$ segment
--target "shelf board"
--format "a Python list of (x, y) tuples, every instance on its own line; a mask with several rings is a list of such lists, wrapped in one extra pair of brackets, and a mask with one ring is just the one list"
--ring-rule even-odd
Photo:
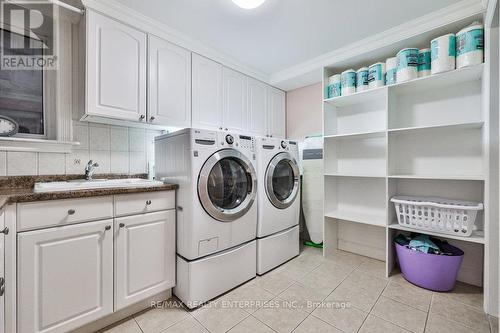
[(444, 234), (436, 232), (425, 230), (416, 229), (399, 225), (397, 222), (393, 222), (393, 223), (389, 225), (389, 228), (403, 231), (420, 233), (437, 237), (441, 238), (459, 240), (467, 242), (477, 243), (484, 244), (485, 242), (484, 236), (484, 232), (480, 231), (474, 231), (470, 237), (463, 237), (454, 235)]
[(481, 80), (484, 69), (484, 64), (483, 64), (473, 66), (454, 70), (424, 77), (401, 83), (390, 86), (391, 91), (393, 91), (397, 94), (410, 94), (416, 91), (427, 90), (440, 89), (444, 87), (477, 80)]
[(325, 217), (343, 220), (358, 223), (384, 227), (386, 226), (386, 221), (385, 217), (381, 216), (365, 214), (361, 214), (357, 212), (350, 212), (334, 210), (325, 214)]
[(400, 128), (389, 129), (388, 132), (396, 134), (403, 133), (421, 132), (430, 131), (428, 132), (439, 130), (452, 130), (475, 129), (481, 129), (484, 125), (484, 121), (480, 121), (476, 122), (470, 122), (450, 124), (437, 125), (423, 126), (412, 127)]
[(387, 98), (387, 90), (388, 86), (379, 87), (347, 95), (325, 99), (324, 98), (324, 102), (329, 104), (335, 107), (343, 107), (366, 103), (371, 101), (380, 99)]
[(325, 99), (324, 102), (336, 107), (342, 107), (365, 103), (376, 99), (385, 98), (389, 89), (397, 94), (406, 94), (421, 90), (427, 90), (438, 89), (447, 86), (477, 80), (481, 80), (484, 69), (484, 64), (458, 69), (451, 71), (437, 74), (387, 86), (380, 87), (348, 95)]
[(354, 138), (365, 138), (382, 137), (386, 134), (386, 130), (379, 130), (377, 131), (361, 132), (349, 133), (345, 134), (327, 135), (324, 136), (325, 139), (333, 139)]
[(7, 151), (37, 152), (58, 153), (70, 153), (73, 148), (77, 148), (80, 144), (79, 142), (63, 141), (44, 139), (18, 138), (20, 137), (0, 137), (0, 150)]
[(353, 174), (345, 173), (325, 173), (325, 176), (328, 177), (342, 177), (361, 178), (386, 178), (386, 176), (385, 175), (375, 174), (359, 174), (351, 173)]
[(486, 178), (485, 177), (481, 175), (389, 175), (388, 178), (393, 179), (427, 179), (434, 180), (432, 179), (439, 180), (477, 180), (482, 181)]

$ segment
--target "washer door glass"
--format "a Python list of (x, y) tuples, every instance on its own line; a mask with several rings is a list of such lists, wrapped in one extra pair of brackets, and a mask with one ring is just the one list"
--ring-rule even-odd
[(284, 201), (289, 198), (292, 194), (294, 189), (295, 183), (295, 179), (294, 172), (288, 160), (281, 160), (275, 167), (272, 177), (273, 191), (277, 199), (281, 201)]
[(238, 151), (233, 149), (224, 149), (215, 153), (207, 159), (200, 171), (198, 182), (198, 194), (200, 202), (207, 213), (215, 219), (224, 222), (232, 222), (245, 214), (252, 206), (256, 196), (256, 173), (251, 161), (245, 155)]
[(295, 159), (288, 152), (284, 152), (276, 155), (270, 162), (267, 169), (265, 178), (266, 182), (265, 187), (268, 198), (274, 206), (280, 209), (284, 209), (291, 206), (297, 196), (299, 189), (299, 177), (300, 177), (298, 165)]
[(234, 209), (241, 205), (249, 193), (252, 193), (252, 181), (246, 171), (244, 166), (242, 166), (241, 162), (233, 158), (224, 158), (215, 164), (209, 174), (207, 184), (208, 194), (212, 203), (216, 206), (225, 210), (230, 209)]

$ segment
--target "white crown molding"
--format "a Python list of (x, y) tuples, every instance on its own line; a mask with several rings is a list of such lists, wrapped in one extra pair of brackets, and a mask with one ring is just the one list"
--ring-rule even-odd
[(463, 0), (457, 3), (423, 16), (382, 32), (314, 58), (271, 75), (270, 80), (270, 84), (286, 90), (290, 90), (322, 81), (322, 68), (364, 53), (370, 52), (396, 43), (437, 28), (484, 12), (487, 0)]
[(242, 73), (248, 75), (269, 84), (270, 75), (245, 65), (235, 59), (212, 48), (168, 26), (137, 11), (121, 4), (114, 0), (82, 0), (84, 6), (126, 23), (147, 33), (155, 35), (177, 45), (204, 56)]

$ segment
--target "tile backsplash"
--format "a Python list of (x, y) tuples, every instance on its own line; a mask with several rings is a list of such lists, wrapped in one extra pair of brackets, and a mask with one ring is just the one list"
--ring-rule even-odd
[(107, 173), (132, 174), (148, 173), (148, 164), (154, 164), (154, 137), (161, 134), (161, 131), (79, 122), (74, 122), (73, 129), (74, 141), (80, 142), (80, 146), (76, 146), (70, 154), (56, 153), (44, 153), (28, 152), (0, 151), (0, 176), (45, 175), (84, 174), (84, 167), (91, 158), (100, 165), (95, 173), (102, 174)]

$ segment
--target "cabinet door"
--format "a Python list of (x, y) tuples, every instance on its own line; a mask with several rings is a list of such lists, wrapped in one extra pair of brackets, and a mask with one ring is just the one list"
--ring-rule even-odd
[(184, 128), (191, 127), (191, 52), (154, 36), (149, 36), (149, 87), (148, 122), (159, 125)]
[(268, 134), (273, 137), (285, 138), (286, 117), (285, 112), (286, 107), (285, 94), (283, 91), (270, 87), (268, 93), (269, 99), (269, 125)]
[(175, 210), (166, 211), (132, 216), (115, 219), (115, 311), (175, 286)]
[[(0, 293), (0, 333), (5, 333), (5, 282), (6, 284), (5, 277), (5, 232), (0, 235)], [(5, 209), (0, 214), (0, 230), (4, 230), (5, 226)]]
[(146, 112), (146, 56), (147, 38), (146, 34), (105, 16), (89, 10), (87, 14), (87, 80), (86, 84), (87, 96), (86, 106), (88, 114), (117, 119), (134, 121), (145, 120)]
[(61, 227), (57, 227), (18, 234), (18, 257), (17, 274), (18, 278), (17, 321), (18, 333), (45, 332), (43, 333), (66, 332), (93, 321), (113, 312), (113, 242), (112, 219), (93, 222)]
[(243, 132), (247, 131), (247, 78), (242, 74), (227, 68), (223, 68), (223, 128), (229, 130)]
[(192, 124), (194, 128), (211, 129), (222, 129), (222, 65), (194, 53), (192, 59), (192, 72), (193, 85), (192, 98), (193, 102), (192, 115)]
[(247, 90), (248, 92), (248, 131), (253, 134), (256, 135), (264, 136), (268, 134), (268, 110), (267, 89), (267, 85), (261, 82), (251, 78), (248, 78)]

